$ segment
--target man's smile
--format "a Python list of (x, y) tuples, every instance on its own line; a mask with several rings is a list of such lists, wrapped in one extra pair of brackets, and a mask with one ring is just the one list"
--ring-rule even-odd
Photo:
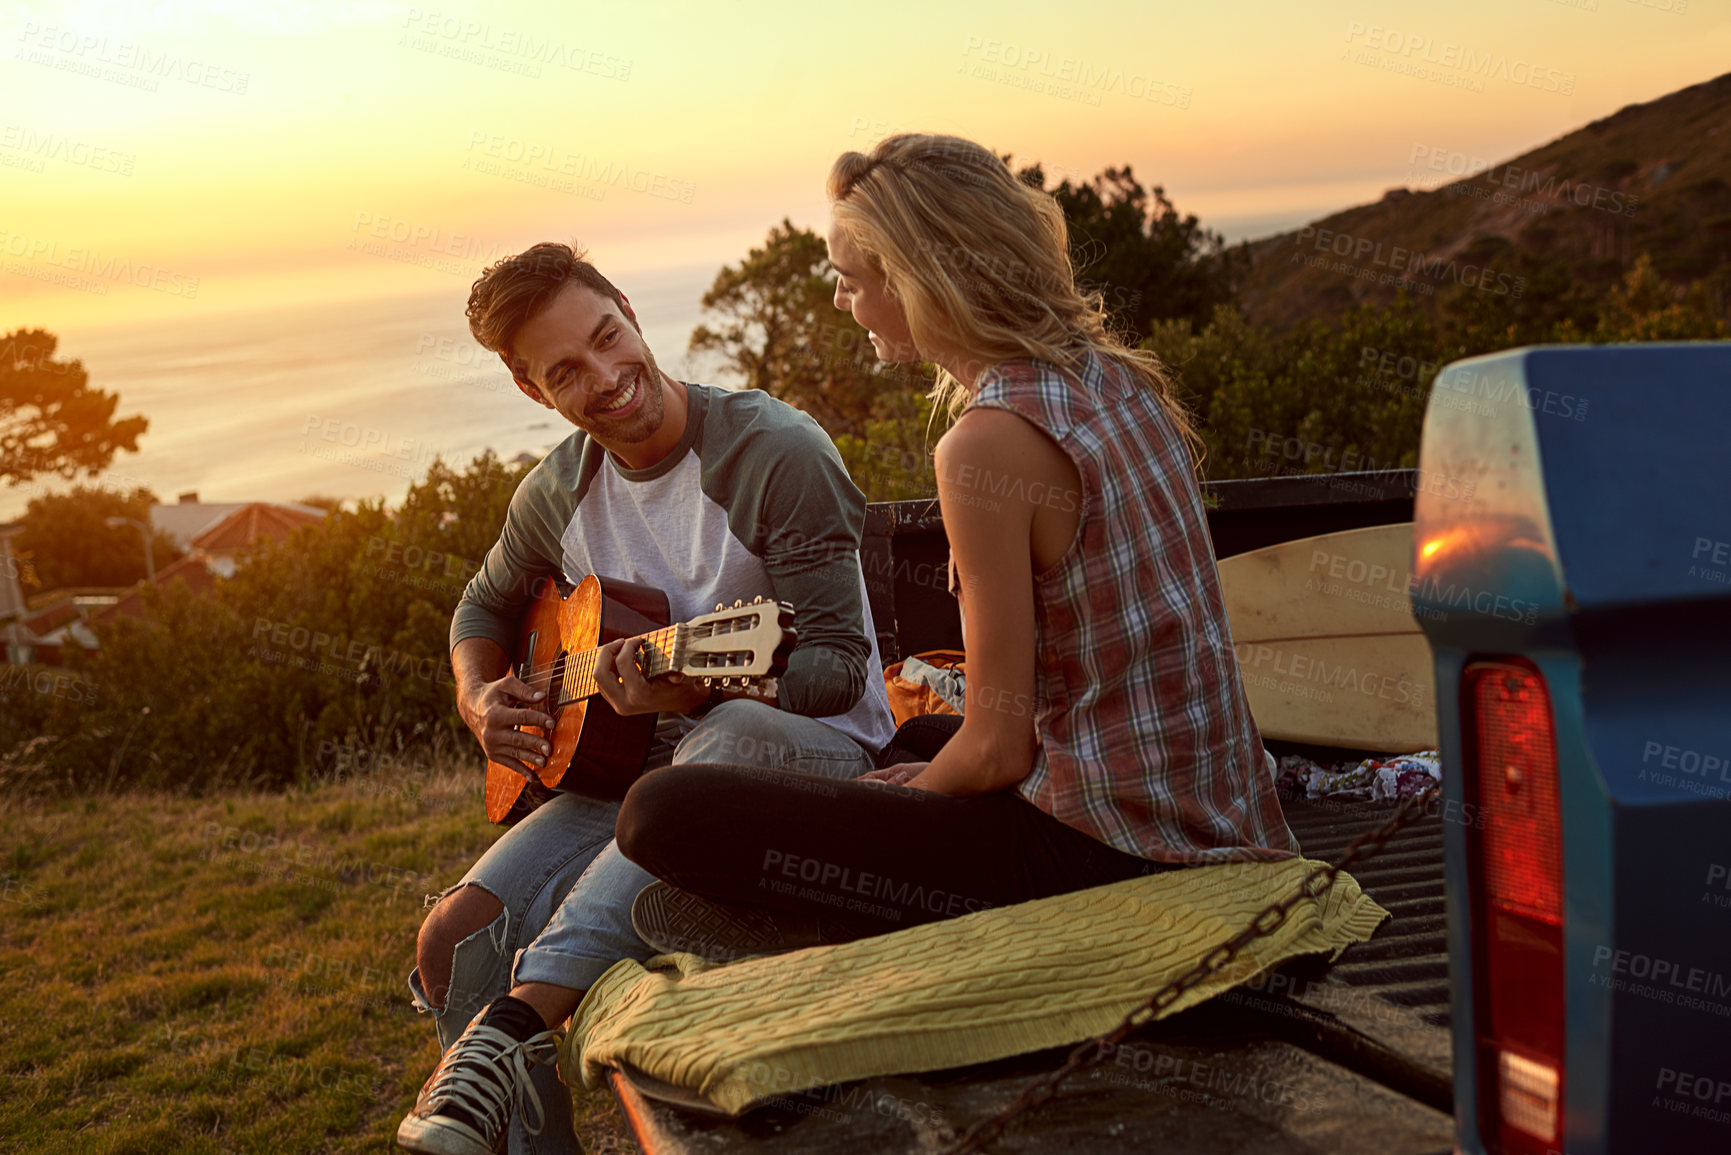
[(635, 402), (640, 392), (642, 374), (640, 369), (634, 369), (628, 382), (624, 383), (612, 396), (612, 400), (593, 409), (594, 413), (611, 415), (618, 413)]

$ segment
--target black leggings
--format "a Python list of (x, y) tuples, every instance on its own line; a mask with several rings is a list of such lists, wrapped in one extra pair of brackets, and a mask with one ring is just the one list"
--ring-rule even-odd
[[(617, 819), (617, 843), (626, 857), (673, 886), (713, 899), (815, 916), (867, 935), (1141, 876), (1169, 867), (1118, 850), (1056, 820), (1011, 790), (958, 798), (902, 787), (719, 764), (683, 764), (650, 771), (631, 787)], [(890, 763), (907, 739), (900, 735), (881, 761)]]

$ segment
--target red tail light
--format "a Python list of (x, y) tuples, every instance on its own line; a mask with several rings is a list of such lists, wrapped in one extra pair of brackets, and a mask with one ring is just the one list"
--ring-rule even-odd
[(1559, 1148), (1563, 1083), (1564, 1008), (1560, 813), (1554, 727), (1546, 685), (1537, 669), (1521, 660), (1471, 663), (1463, 674), (1462, 701), (1469, 792), (1480, 816), (1471, 842), (1479, 886), (1475, 904), (1475, 1030), (1481, 1086), (1481, 1135), (1493, 1148), (1509, 1155), (1536, 1155)]

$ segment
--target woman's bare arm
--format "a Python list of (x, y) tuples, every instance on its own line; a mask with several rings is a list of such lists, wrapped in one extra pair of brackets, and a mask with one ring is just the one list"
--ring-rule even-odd
[[(1081, 485), (1074, 466), (1053, 441), (1031, 423), (1006, 410), (969, 410), (936, 446), (940, 507), (960, 582), (959, 599), (968, 626), (966, 704), (962, 726), (923, 771), (905, 785), (952, 795), (985, 793), (1015, 785), (1031, 771), (1038, 741), (1034, 723), (1035, 660), (1034, 574), (1062, 557), (1079, 525)], [(1053, 501), (1051, 494), (1068, 495), (1068, 500)]]

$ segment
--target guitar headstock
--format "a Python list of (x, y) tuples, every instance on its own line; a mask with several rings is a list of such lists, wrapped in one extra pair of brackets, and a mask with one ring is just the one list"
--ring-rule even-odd
[(749, 603), (737, 600), (733, 607), (718, 606), (715, 612), (699, 616), (682, 625), (675, 661), (678, 672), (711, 685), (732, 688), (753, 687), (772, 691), (775, 677), (784, 671), (797, 636), (793, 627), (794, 609), (789, 604), (758, 598)]

